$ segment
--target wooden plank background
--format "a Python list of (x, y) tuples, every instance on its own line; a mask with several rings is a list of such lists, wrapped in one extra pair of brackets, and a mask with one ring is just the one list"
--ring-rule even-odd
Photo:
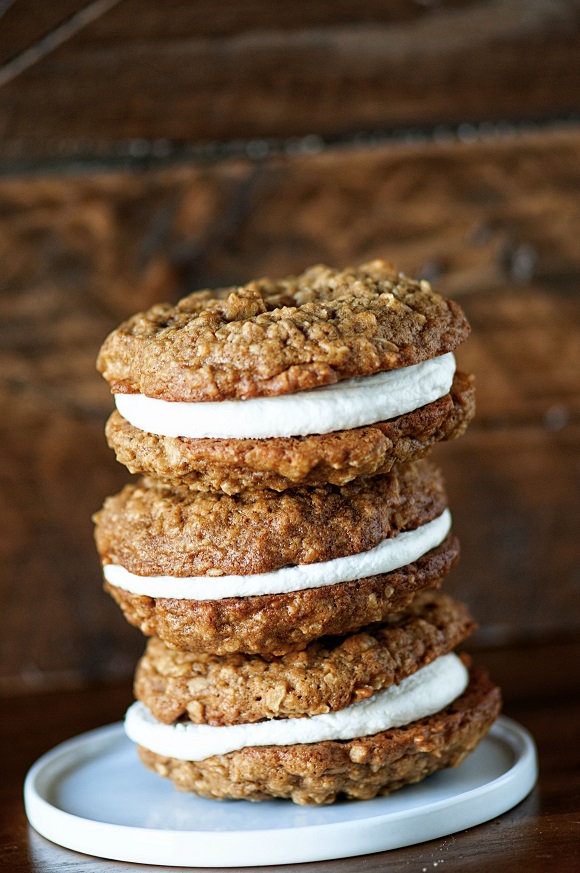
[[(288, 4), (274, 15), (270, 3), (222, 4), (210, 18), (204, 5), (173, 0), (163, 5), (124, 0), (0, 87), (5, 175), (0, 180), (0, 588), (4, 631), (0, 638), (0, 692), (59, 687), (130, 675), (144, 642), (102, 592), (100, 570), (92, 541), (90, 515), (129, 478), (107, 447), (102, 432), (112, 399), (93, 365), (101, 340), (122, 318), (161, 299), (173, 300), (199, 287), (241, 282), (258, 275), (292, 273), (318, 261), (342, 266), (383, 255), (459, 300), (473, 325), (473, 334), (459, 355), (461, 365), (477, 374), (479, 415), (464, 439), (436, 451), (446, 474), (463, 556), (447, 587), (470, 603), (482, 626), (475, 645), (487, 647), (556, 639), (567, 652), (580, 627), (579, 485), (580, 404), (578, 365), (580, 358), (580, 125), (554, 123), (529, 131), (485, 123), (489, 118), (568, 113), (578, 99), (578, 3), (415, 2)], [(0, 71), (87, 5), (63, 0), (51, 5), (16, 0), (0, 20)], [(384, 131), (401, 122), (433, 126), (462, 121), (455, 135), (440, 129), (420, 140), (412, 130), (388, 142), (363, 132), (375, 124)], [(96, 163), (125, 137), (144, 137), (145, 150), (125, 167)], [(219, 138), (212, 160), (189, 159), (180, 146), (207, 138)], [(229, 137), (250, 137), (223, 159)], [(335, 146), (324, 145), (324, 137), (358, 132)], [(19, 160), (36, 160), (34, 174), (18, 173)], [(259, 136), (293, 137), (274, 149)], [(71, 164), (82, 138), (88, 159)], [(170, 143), (162, 156), (154, 157), (158, 137)], [(56, 153), (65, 156), (57, 171), (48, 166)], [(363, 59), (362, 38), (376, 48)]]
[[(148, 151), (147, 141), (186, 143), (262, 137), (291, 137), (314, 133), (326, 136), (348, 135), (364, 130), (518, 118), (563, 116), (577, 109), (580, 89), (580, 5), (578, 0), (414, 0), (341, 2), (302, 0), (284, 4), (261, 0), (228, 0), (212, 5), (199, 0), (122, 0), (106, 4), (67, 0), (47, 4), (34, 0), (15, 0), (0, 21), (0, 82), (0, 123), (1, 155), (7, 158), (100, 152), (109, 154), (115, 142), (138, 139), (133, 151)], [(49, 52), (43, 42), (64, 26), (67, 38)], [(28, 51), (35, 63), (22, 70), (23, 54)], [(86, 14), (93, 6), (103, 10), (93, 22)], [(75, 11), (77, 28), (65, 29)]]

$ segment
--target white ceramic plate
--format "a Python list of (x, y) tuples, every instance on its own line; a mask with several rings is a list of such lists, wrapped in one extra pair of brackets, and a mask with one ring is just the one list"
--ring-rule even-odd
[(134, 745), (125, 737), (120, 723), (100, 728), (63, 743), (39, 759), (26, 776), (25, 803), (28, 820), (40, 834), (61, 846), (91, 855), (116, 860), (171, 866), (237, 867), (308, 862), (373, 853), (430, 840), (488, 821), (519, 803), (531, 790), (537, 778), (537, 756), (532, 738), (518, 723), (501, 716), (487, 737), (458, 769), (439, 772), (417, 785), (408, 786), (389, 796), (366, 801), (346, 801), (323, 807), (302, 807), (283, 800), (255, 803), (244, 801), (212, 801), (177, 792), (170, 782), (146, 770), (139, 761)]

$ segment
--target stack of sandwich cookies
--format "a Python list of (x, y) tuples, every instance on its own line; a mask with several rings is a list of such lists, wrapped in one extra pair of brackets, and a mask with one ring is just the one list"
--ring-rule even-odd
[(458, 306), (433, 293), (427, 283), (408, 280), (380, 261), (356, 269), (340, 272), (321, 267), (283, 281), (260, 280), (242, 288), (192, 294), (175, 307), (157, 306), (123, 324), (104, 343), (98, 363), (116, 396), (117, 409), (107, 424), (107, 436), (120, 461), (145, 478), (108, 500), (96, 518), (96, 542), (103, 561), (106, 586), (131, 622), (152, 638), (135, 677), (138, 702), (129, 711), (125, 726), (147, 766), (173, 779), (177, 787), (213, 798), (289, 797), (300, 803), (328, 803), (340, 794), (366, 799), (460, 762), (488, 730), (499, 711), (499, 691), (451, 651), (474, 629), (464, 607), (435, 591), (459, 557), (440, 472), (424, 458), (434, 443), (461, 435), (474, 412), (472, 378), (456, 372), (452, 351), (467, 336), (468, 326)]

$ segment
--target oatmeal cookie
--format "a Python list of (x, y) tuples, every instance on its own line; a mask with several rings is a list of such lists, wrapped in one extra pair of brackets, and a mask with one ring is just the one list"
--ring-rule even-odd
[(247, 490), (266, 488), (281, 491), (290, 488), (329, 484), (343, 485), (359, 477), (388, 473), (394, 465), (425, 457), (436, 442), (457, 438), (463, 434), (475, 411), (475, 391), (472, 377), (457, 372), (450, 393), (423, 407), (390, 420), (349, 430), (298, 437), (253, 439), (197, 439), (159, 436), (142, 431), (130, 424), (116, 410), (109, 418), (106, 428), (107, 439), (118, 460), (133, 473), (149, 476), (171, 486), (185, 486), (198, 491), (220, 491), (232, 495)]
[(371, 627), (348, 637), (328, 637), (314, 641), (303, 651), (271, 659), (237, 654), (227, 656), (197, 655), (168, 648), (158, 637), (151, 639), (137, 669), (135, 680), (135, 697), (146, 705), (158, 721), (169, 725), (186, 714), (191, 722), (217, 726), (257, 722), (264, 719), (306, 717), (338, 710), (401, 681), (438, 657), (451, 651), (476, 629), (466, 607), (440, 591), (420, 592), (403, 612), (391, 614), (383, 624)]
[(157, 636), (173, 648), (200, 653), (223, 655), (236, 652), (279, 656), (291, 651), (303, 649), (313, 640), (322, 636), (345, 634), (358, 630), (368, 624), (382, 621), (391, 613), (405, 608), (419, 590), (438, 587), (459, 559), (459, 542), (450, 534), (442, 544), (414, 562), (392, 572), (350, 582), (280, 594), (225, 598), (221, 600), (193, 600), (157, 598), (133, 594), (105, 582), (105, 588), (120, 606), (129, 622), (139, 627), (146, 636)]
[(118, 563), (136, 575), (194, 576), (231, 574), (246, 575), (275, 571), (285, 566), (321, 562), (370, 550), (384, 539), (418, 527), (439, 516), (446, 507), (447, 501), (440, 471), (425, 460), (395, 468), (388, 474), (354, 481), (342, 487), (328, 486), (279, 493), (269, 490), (252, 491), (233, 496), (160, 486), (151, 480), (126, 486), (119, 494), (106, 500), (103, 509), (95, 515), (97, 548), (105, 563)]
[(483, 670), (473, 669), (471, 673), (470, 684), (463, 694), (443, 710), (429, 717), (370, 736), (347, 741), (329, 741), (289, 746), (250, 747), (197, 762), (190, 762), (162, 756), (139, 747), (140, 760), (150, 769), (172, 780), (178, 789), (214, 799), (230, 798), (257, 801), (274, 797), (289, 798), (299, 804), (329, 804), (339, 796), (356, 799), (369, 799), (421, 780), (440, 769), (459, 766), (485, 735), (499, 714), (501, 703), (500, 690), (490, 682)]
[(316, 265), (300, 275), (279, 280), (261, 279), (240, 287), (194, 292), (175, 305), (161, 304), (131, 318), (108, 336), (100, 351), (97, 366), (115, 393), (138, 393), (170, 401), (215, 401), (287, 394), (353, 377), (409, 366), (454, 350), (466, 337), (470, 329), (459, 305), (435, 293), (427, 282), (409, 279), (381, 260), (343, 271)]

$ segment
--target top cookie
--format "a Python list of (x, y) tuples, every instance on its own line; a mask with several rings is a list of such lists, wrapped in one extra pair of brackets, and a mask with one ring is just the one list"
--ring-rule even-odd
[(162, 303), (132, 317), (109, 335), (101, 349), (97, 365), (115, 394), (136, 393), (170, 401), (215, 401), (287, 394), (381, 371), (410, 366), (454, 350), (467, 336), (470, 329), (459, 305), (433, 292), (428, 282), (406, 278), (384, 260), (341, 271), (318, 265), (297, 276), (279, 280), (261, 279), (244, 286), (192, 293), (174, 306)]

